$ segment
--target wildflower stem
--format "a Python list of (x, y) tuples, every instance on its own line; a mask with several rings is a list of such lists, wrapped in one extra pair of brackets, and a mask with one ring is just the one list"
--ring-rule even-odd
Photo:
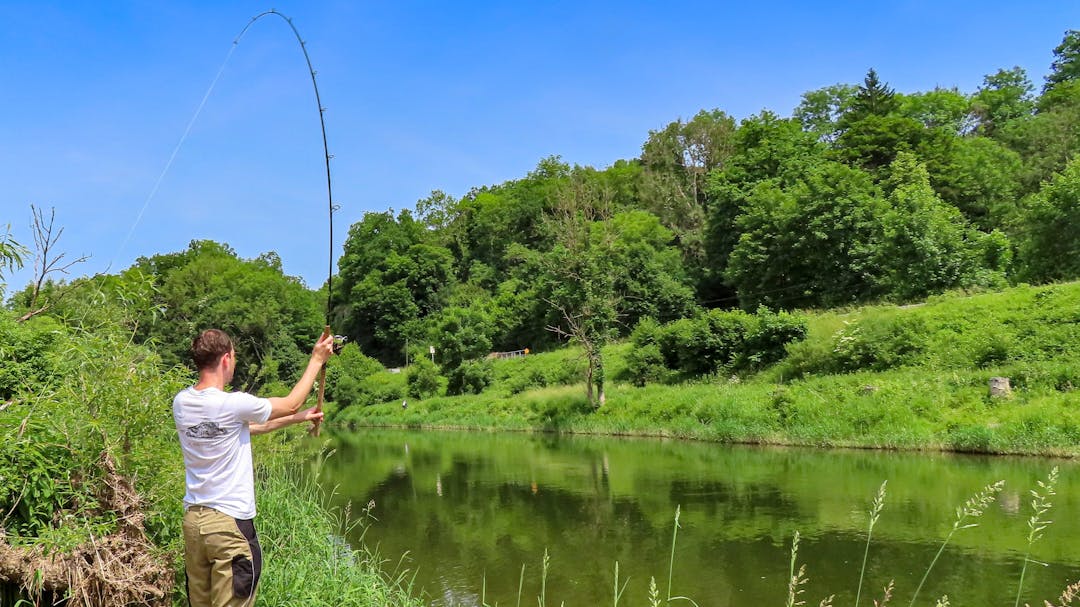
[(1055, 494), (1055, 487), (1058, 475), (1058, 468), (1054, 466), (1048, 476), (1046, 482), (1036, 481), (1041, 490), (1031, 490), (1033, 498), (1031, 502), (1033, 514), (1028, 520), (1029, 532), (1026, 551), (1025, 553), (1014, 607), (1019, 607), (1027, 566), (1030, 561), (1031, 547), (1041, 536), (1042, 532), (1051, 522), (1042, 518), (1047, 513), (1053, 505), (1048, 499)]
[(881, 485), (871, 507), (867, 538), (860, 574), (855, 607), (858, 607), (861, 595), (871, 539), (873, 529), (878, 519), (880, 512), (883, 507), (887, 480), (881, 483)]
[(681, 510), (681, 505), (677, 505), (673, 531), (673, 536), (669, 564), (669, 574), (667, 592), (667, 601), (669, 604), (672, 599), (671, 589), (672, 585), (673, 569), (676, 543), (679, 526), (679, 521)]

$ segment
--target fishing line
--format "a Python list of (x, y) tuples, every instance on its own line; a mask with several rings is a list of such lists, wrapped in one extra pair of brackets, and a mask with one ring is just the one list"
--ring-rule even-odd
[(326, 169), (326, 182), (329, 217), (329, 257), (327, 287), (326, 324), (329, 326), (332, 306), (333, 248), (333, 215), (336, 208), (333, 202), (330, 161), (333, 156), (329, 153), (324, 114), (326, 109), (322, 104), (316, 80), (316, 71), (313, 67), (304, 41), (290, 18), (272, 8), (254, 16), (234, 39), (226, 56), (169, 157), (121, 245), (103, 273), (103, 277), (110, 270), (115, 259), (126, 246), (139, 224), (146, 210), (155, 196), (207, 102), (240, 41), (255, 22), (266, 16), (275, 15), (282, 19), (288, 24), (301, 48), (310, 73), (319, 114)]
[(102, 274), (107, 274), (115, 260), (124, 249), (138, 226), (146, 210), (156, 194), (193, 127), (217, 83), (223, 74), (224, 70), (236, 47), (236, 42), (234, 42), (188, 123), (182, 135), (174, 147), (168, 159), (145, 200), (135, 220), (113, 258), (109, 263)]

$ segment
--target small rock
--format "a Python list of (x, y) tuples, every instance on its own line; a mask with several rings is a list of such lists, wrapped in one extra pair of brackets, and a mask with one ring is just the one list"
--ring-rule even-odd
[(989, 392), (991, 397), (996, 398), (1008, 397), (1011, 396), (1012, 392), (1010, 384), (1010, 379), (1006, 377), (991, 377), (989, 381)]

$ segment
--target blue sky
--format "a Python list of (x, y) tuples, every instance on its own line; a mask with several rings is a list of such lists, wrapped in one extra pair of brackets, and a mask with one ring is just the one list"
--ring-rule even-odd
[[(289, 16), (304, 37), (317, 72), (326, 117), (333, 172), (336, 256), (350, 226), (368, 211), (409, 208), (436, 188), (458, 197), (472, 188), (522, 177), (547, 155), (561, 155), (566, 162), (600, 168), (637, 155), (650, 130), (715, 107), (740, 119), (765, 109), (789, 116), (803, 93), (832, 83), (859, 83), (870, 66), (898, 92), (917, 92), (941, 86), (972, 93), (996, 69), (1022, 66), (1039, 86), (1066, 29), (1080, 29), (1080, 2), (953, 1), (834, 2), (297, 2), (0, 2), (0, 185), (0, 230), (8, 223), (17, 239), (31, 243), (30, 205), (56, 209), (57, 223), (65, 228), (60, 247), (70, 255), (91, 254), (78, 275), (126, 268), (139, 256), (183, 250), (193, 238), (227, 242), (246, 259), (273, 250), (281, 256), (286, 273), (302, 277), (314, 289), (325, 280), (329, 258), (324, 165), (316, 104), (301, 51), (287, 24), (276, 18), (260, 19), (243, 38), (140, 221), (135, 220), (239, 32), (253, 16), (272, 7)], [(30, 267), (9, 277), (9, 292), (31, 279)]]

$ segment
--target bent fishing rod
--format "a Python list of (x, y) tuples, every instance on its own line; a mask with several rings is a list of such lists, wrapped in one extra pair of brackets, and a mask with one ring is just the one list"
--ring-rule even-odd
[(274, 9), (270, 9), (253, 17), (232, 42), (235, 48), (254, 23), (266, 16), (275, 15), (285, 21), (291, 29), (303, 53), (310, 74), (319, 116), (324, 153), (329, 222), (329, 260), (327, 286), (326, 319), (324, 337), (329, 334), (332, 305), (333, 248), (333, 216), (336, 209), (333, 200), (331, 172), (331, 161), (333, 157), (329, 152), (325, 116), (326, 109), (322, 104), (316, 77), (317, 73), (313, 66), (307, 49), (306, 42), (301, 36), (292, 19)]
[[(329, 256), (325, 323), (320, 342), (331, 335), (330, 321), (332, 308), (333, 256), (333, 214), (336, 209), (333, 200), (331, 170), (331, 160), (333, 156), (329, 153), (325, 117), (326, 108), (322, 104), (316, 77), (317, 73), (312, 64), (305, 41), (301, 36), (292, 19), (273, 9), (254, 15), (233, 41), (233, 49), (237, 46), (247, 31), (258, 21), (264, 17), (271, 15), (279, 17), (288, 24), (301, 48), (309, 71), (318, 109), (324, 153), (329, 222)], [(322, 411), (325, 390), (326, 368), (325, 362), (318, 375), (318, 392), (316, 410)], [(311, 430), (312, 435), (319, 436), (321, 421), (315, 421)]]

